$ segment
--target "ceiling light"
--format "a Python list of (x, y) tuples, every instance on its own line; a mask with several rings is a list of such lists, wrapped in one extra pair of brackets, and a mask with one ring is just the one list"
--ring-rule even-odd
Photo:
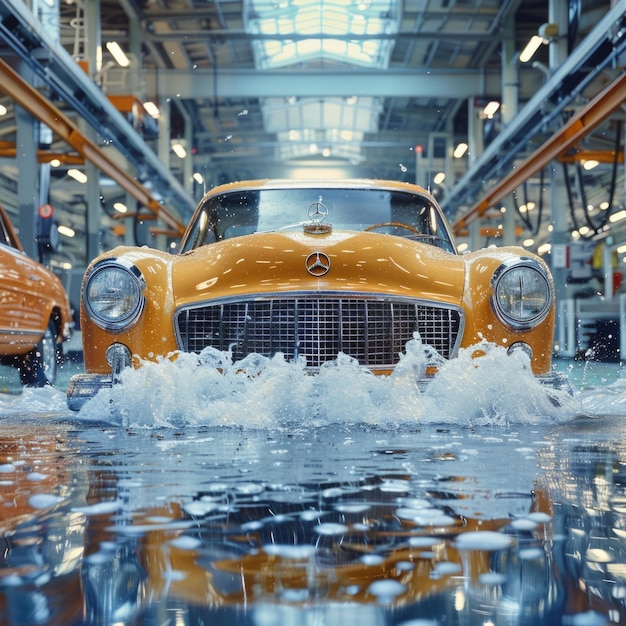
[(614, 223), (626, 218), (626, 210), (622, 210), (612, 214), (609, 218), (610, 223)]
[(457, 248), (459, 252), (463, 252), (469, 248), (468, 243), (464, 242), (457, 246)]
[(589, 233), (590, 231), (589, 227), (587, 226), (582, 226), (578, 229), (581, 236), (582, 234), (583, 236)]
[(117, 63), (122, 67), (127, 67), (130, 65), (130, 61), (126, 54), (122, 49), (120, 45), (116, 42), (107, 42), (106, 47)]
[(584, 169), (588, 171), (593, 169), (599, 165), (599, 161), (592, 159), (588, 159), (590, 160), (586, 160), (582, 161), (583, 170)]
[(113, 204), (113, 208), (119, 213), (123, 214), (127, 213), (128, 209), (126, 205), (124, 203), (120, 202), (116, 202)]
[(623, 246), (619, 246), (616, 250), (618, 254), (621, 254), (626, 253), (626, 245), (621, 245)]
[(551, 252), (552, 247), (550, 243), (542, 243), (538, 248), (538, 253), (543, 256), (544, 255)]
[(439, 185), (443, 183), (447, 175), (443, 172), (439, 172), (434, 176), (433, 180), (434, 184), (435, 184)]
[(180, 159), (184, 159), (187, 155), (187, 153), (183, 145), (179, 142), (173, 142), (171, 148), (172, 146), (172, 150)]
[(544, 38), (538, 35), (533, 35), (521, 53), (519, 58), (520, 62), (525, 63), (529, 61), (534, 55), (542, 44), (545, 42)]
[(608, 201), (603, 201), (599, 206), (600, 210), (605, 211), (608, 209), (610, 205)]
[(61, 162), (58, 158), (54, 158), (50, 160), (50, 166), (55, 168), (60, 166)]
[(63, 235), (70, 238), (74, 237), (76, 233), (75, 233), (74, 229), (71, 228), (67, 226), (61, 225), (57, 229), (59, 234)]
[(193, 174), (193, 178), (196, 183), (200, 185), (204, 184), (204, 178), (201, 173), (197, 172), (196, 172)]
[(3, 116), (7, 114), (8, 110), (4, 105), (0, 105), (0, 116)]
[(88, 178), (86, 174), (80, 170), (76, 169), (69, 169), (67, 172), (68, 175), (78, 182), (83, 184), (87, 182)]
[(526, 247), (530, 247), (534, 245), (534, 239), (530, 238), (527, 239), (523, 241), (523, 246)]
[(160, 118), (160, 111), (156, 104), (154, 102), (148, 101), (144, 102), (143, 106), (144, 108), (150, 116), (156, 119)]
[(468, 149), (468, 144), (463, 142), (460, 142), (456, 147), (452, 155), (456, 158), (460, 158), (464, 156)]
[(492, 118), (495, 113), (497, 112), (500, 107), (500, 103), (494, 100), (487, 103), (487, 104), (483, 110), (483, 114), (488, 118)]

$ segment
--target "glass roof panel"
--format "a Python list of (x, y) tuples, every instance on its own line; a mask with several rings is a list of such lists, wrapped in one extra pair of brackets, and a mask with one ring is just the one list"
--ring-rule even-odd
[[(375, 0), (356, 4), (347, 0), (286, 0), (279, 2), (268, 0), (246, 0), (244, 7), (244, 20), (247, 33), (261, 36), (252, 42), (257, 67), (265, 69), (288, 66), (314, 59), (328, 59), (360, 66), (375, 67), (387, 67), (394, 42), (393, 38), (388, 36), (398, 32), (400, 20), (400, 8), (398, 0)], [(278, 40), (266, 39), (273, 35), (281, 36)], [(380, 39), (376, 39), (376, 35), (385, 35)]]

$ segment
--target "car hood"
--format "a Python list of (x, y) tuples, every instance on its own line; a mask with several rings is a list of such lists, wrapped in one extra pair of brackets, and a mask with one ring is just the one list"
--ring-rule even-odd
[[(385, 234), (361, 232), (336, 232), (324, 235), (291, 232), (257, 234), (235, 238), (205, 246), (181, 255), (173, 265), (172, 277), (176, 306), (211, 298), (226, 297), (241, 297), (249, 295), (299, 291), (329, 291), (360, 292), (424, 298), (458, 305), (462, 298), (465, 275), (465, 264), (461, 257), (428, 244)], [(328, 270), (323, 276), (313, 276), (307, 269), (307, 259), (319, 253), (329, 266)]]

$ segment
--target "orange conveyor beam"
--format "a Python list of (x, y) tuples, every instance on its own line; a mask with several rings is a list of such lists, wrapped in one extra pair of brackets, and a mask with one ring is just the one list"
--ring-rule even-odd
[(123, 170), (94, 142), (84, 135), (73, 122), (38, 91), (19, 76), (20, 75), (0, 57), (0, 89), (38, 120), (45, 124), (70, 146), (86, 159), (93, 163), (97, 168), (116, 182), (128, 193), (165, 223), (179, 236), (183, 234), (185, 226), (176, 216), (165, 208), (140, 182)]
[(454, 223), (453, 228), (456, 234), (464, 230), (469, 224), (477, 219), (507, 195), (511, 193), (532, 176), (552, 161), (563, 155), (582, 138), (587, 135), (609, 117), (626, 99), (626, 73), (620, 76), (599, 93), (585, 106), (575, 113), (569, 121), (547, 141), (492, 189), (462, 217)]

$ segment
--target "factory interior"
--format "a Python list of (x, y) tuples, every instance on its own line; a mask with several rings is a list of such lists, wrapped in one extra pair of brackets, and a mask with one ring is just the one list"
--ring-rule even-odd
[(624, 159), (626, 132), (626, 0), (317, 0), (0, 0), (0, 203), (10, 216), (26, 252), (59, 275), (77, 312), (82, 275), (91, 258), (118, 245), (150, 246), (175, 252), (186, 223), (205, 191), (225, 182), (271, 178), (378, 178), (419, 183), (435, 196), (452, 226), (460, 252), (492, 245), (519, 245), (542, 256), (553, 270), (557, 297), (555, 355), (570, 359), (593, 353), (598, 360), (619, 361), (626, 350), (626, 187)]

